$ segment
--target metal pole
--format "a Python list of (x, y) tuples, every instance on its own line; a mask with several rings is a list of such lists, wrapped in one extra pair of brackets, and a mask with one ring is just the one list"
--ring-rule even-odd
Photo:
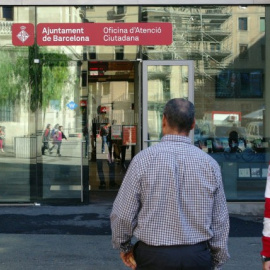
[(83, 143), (85, 142), (86, 144), (86, 141), (83, 141), (81, 143), (81, 202), (83, 202)]

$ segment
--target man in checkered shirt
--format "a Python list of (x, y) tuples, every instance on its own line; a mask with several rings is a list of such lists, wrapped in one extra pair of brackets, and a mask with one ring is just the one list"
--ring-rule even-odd
[[(201, 270), (220, 269), (229, 257), (227, 245), (229, 229), (229, 218), (219, 165), (215, 160), (191, 143), (189, 132), (195, 127), (195, 111), (192, 103), (184, 99), (177, 98), (169, 101), (164, 108), (162, 123), (163, 138), (161, 142), (142, 151), (133, 158), (114, 203), (111, 215), (112, 241), (113, 247), (120, 250), (120, 255), (125, 265), (133, 269), (142, 270)], [(134, 235), (137, 241), (134, 247), (131, 240)]]

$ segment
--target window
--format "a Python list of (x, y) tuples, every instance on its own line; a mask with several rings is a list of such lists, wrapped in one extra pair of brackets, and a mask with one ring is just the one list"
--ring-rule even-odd
[(115, 50), (116, 60), (123, 60), (124, 58), (124, 46), (115, 46)]
[(106, 82), (104, 83), (102, 83), (102, 96), (109, 95), (110, 93), (110, 83)]
[(163, 16), (161, 19), (162, 22), (169, 22), (169, 17), (167, 17)]
[(173, 60), (173, 54), (169, 52), (167, 52), (163, 54), (163, 60)]
[(220, 51), (220, 43), (210, 43), (210, 50), (213, 51)]
[(239, 30), (243, 30), (246, 31), (248, 30), (247, 19), (246, 17), (243, 17), (238, 19), (239, 26)]
[(265, 32), (265, 17), (260, 17), (260, 32)]
[(117, 6), (117, 10), (116, 13), (119, 14), (124, 14), (125, 12), (125, 6)]
[(96, 47), (94, 46), (89, 46), (88, 49), (89, 51), (88, 56), (89, 54), (89, 59), (96, 59), (97, 58), (96, 53)]
[(4, 18), (8, 21), (13, 21), (13, 7), (5, 6), (3, 6), (3, 18)]
[(170, 96), (171, 92), (170, 94), (171, 84), (171, 80), (167, 79), (163, 81), (163, 86), (164, 98), (166, 99), (170, 99)]
[(169, 92), (171, 87), (170, 84), (171, 86), (171, 81), (167, 79), (163, 81), (163, 88), (164, 92)]
[(248, 45), (246, 44), (240, 44), (239, 47), (239, 58), (242, 59), (248, 59)]
[(81, 84), (82, 87), (87, 87), (87, 83), (88, 77), (87, 71), (82, 71), (81, 78), (81, 82), (82, 86)]
[(14, 118), (13, 111), (13, 107), (11, 103), (12, 102), (0, 102), (0, 121), (2, 122), (6, 122), (15, 121)]

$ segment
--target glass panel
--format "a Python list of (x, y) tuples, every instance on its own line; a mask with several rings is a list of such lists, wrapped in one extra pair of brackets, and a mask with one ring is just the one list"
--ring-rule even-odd
[[(270, 106), (268, 88), (269, 82), (269, 56), (265, 52), (269, 47), (269, 32), (265, 27), (265, 20), (268, 21), (265, 10), (269, 6), (224, 6), (211, 5), (199, 6), (188, 6), (118, 6), (85, 6), (1, 7), (0, 30), (1, 77), (0, 100), (0, 124), (6, 133), (3, 142), (5, 152), (0, 152), (1, 171), (0, 180), (0, 201), (32, 201), (41, 196), (39, 186), (43, 187), (43, 175), (50, 173), (43, 169), (43, 163), (47, 157), (41, 157), (42, 134), (47, 124), (63, 124), (64, 130), (69, 135), (69, 122), (62, 116), (66, 102), (70, 101), (69, 95), (78, 106), (70, 120), (72, 131), (83, 137), (82, 128), (88, 125), (90, 137), (93, 131), (92, 119), (98, 116), (96, 96), (100, 96), (101, 89), (107, 97), (111, 91), (107, 77), (99, 78), (95, 83), (91, 81), (88, 86), (88, 77), (95, 74), (88, 74), (88, 68), (84, 69), (78, 60), (113, 61), (117, 59), (134, 60), (138, 58), (156, 60), (193, 60), (195, 68), (194, 95), (197, 124), (195, 132), (195, 143), (218, 161), (221, 166), (227, 199), (232, 200), (263, 200), (268, 159), (270, 131), (269, 110)], [(34, 51), (29, 48), (12, 47), (11, 28), (13, 23), (28, 22), (34, 24), (52, 22), (61, 23), (94, 22), (138, 22), (140, 17), (142, 22), (171, 22), (173, 26), (173, 43), (169, 46), (126, 46), (122, 47), (108, 46), (77, 46), (42, 48)], [(80, 83), (71, 87), (69, 82), (61, 88), (63, 94), (59, 103), (62, 107), (56, 113), (50, 106), (57, 109), (58, 103), (53, 101), (46, 108), (45, 117), (43, 112), (45, 108), (36, 107), (38, 101), (47, 99), (40, 95), (43, 86), (49, 87), (45, 79), (49, 72), (48, 65), (43, 67), (46, 59), (41, 58), (41, 63), (34, 68), (32, 54), (48, 54), (50, 50), (65, 54), (68, 58), (68, 66), (75, 62), (71, 74), (82, 73), (77, 77)], [(172, 81), (165, 77), (162, 83), (152, 83), (158, 87), (154, 90), (158, 96), (151, 96), (148, 119), (152, 119), (149, 138), (160, 139), (159, 129), (161, 109), (166, 99), (170, 96), (167, 92), (172, 88)], [(138, 79), (134, 80), (134, 122), (127, 120), (125, 114), (121, 120), (124, 124), (136, 126), (139, 118), (138, 107), (139, 95), (136, 84)], [(92, 157), (95, 147), (101, 151), (101, 139), (96, 140), (96, 135), (89, 140), (90, 161), (97, 165)], [(98, 189), (99, 181), (97, 169), (90, 172), (91, 186)], [(114, 112), (114, 106), (107, 104), (103, 106), (108, 101), (102, 100), (102, 107), (108, 106)], [(87, 116), (81, 105), (87, 100)], [(237, 141), (239, 150), (234, 152), (233, 145)], [(45, 80), (38, 85), (40, 73)], [(62, 59), (54, 59), (55, 62), (67, 62)], [(49, 117), (51, 113), (55, 115), (51, 121)], [(35, 162), (38, 155), (38, 170)], [(236, 137), (234, 132), (230, 135), (231, 131), (238, 131)], [(67, 143), (72, 142), (68, 135)], [(110, 121), (115, 119), (109, 114)], [(46, 196), (50, 198), (49, 191)]]
[(148, 115), (147, 119), (148, 123), (148, 135), (146, 139), (153, 142), (148, 142), (148, 146), (154, 144), (161, 139), (163, 109), (168, 100), (178, 97), (184, 98), (188, 99), (189, 95), (188, 66), (172, 65), (157, 65), (153, 66), (147, 66), (147, 86), (148, 92), (147, 101), (147, 109)]
[(117, 189), (120, 185), (128, 165), (134, 155), (137, 142), (138, 100), (134, 100), (134, 96), (138, 96), (137, 90), (134, 83), (134, 78), (135, 62), (89, 62), (88, 67), (89, 72), (88, 83), (88, 125), (90, 128), (90, 136), (91, 140), (89, 145), (90, 157), (90, 180), (91, 190)]
[[(134, 101), (134, 92), (136, 92), (134, 80), (134, 64), (130, 69), (130, 63), (124, 61), (124, 65), (106, 62), (110, 66), (115, 66), (108, 69), (96, 69), (92, 62), (92, 67), (88, 70), (88, 60), (94, 59), (97, 67), (98, 60), (133, 60), (137, 58), (138, 46), (62, 46), (55, 48), (39, 48), (41, 55), (45, 56), (42, 66), (43, 112), (46, 118), (39, 116), (43, 127), (38, 127), (43, 133), (49, 122), (52, 128), (57, 123), (63, 125), (64, 132), (69, 135), (68, 140), (63, 142), (61, 146), (61, 157), (57, 159), (56, 164), (61, 160), (62, 169), (58, 166), (54, 166), (54, 179), (49, 177), (48, 170), (43, 168), (52, 163), (48, 160), (55, 154), (48, 156), (48, 150), (39, 160), (42, 164), (41, 168), (43, 192), (44, 199), (68, 197), (76, 197), (76, 193), (70, 190), (71, 181), (64, 183), (64, 178), (72, 178), (70, 173), (66, 173), (67, 164), (77, 164), (78, 159), (74, 162), (66, 158), (68, 154), (64, 152), (64, 147), (75, 143), (75, 134), (82, 137), (83, 177), (87, 175), (92, 190), (105, 188), (104, 181), (107, 189), (117, 187), (114, 182), (120, 185), (126, 168), (138, 146), (133, 140), (124, 144), (123, 140), (127, 138), (127, 134), (137, 134), (138, 112), (138, 103)], [(59, 23), (75, 23), (79, 22), (90, 23), (138, 22), (138, 7), (112, 6), (48, 7), (37, 7), (38, 15), (38, 23), (48, 23), (48, 13), (51, 17), (50, 22)], [(59, 79), (51, 75), (52, 69), (59, 65), (58, 71), (63, 77), (65, 72), (65, 64), (59, 64), (63, 58), (59, 58), (60, 52), (64, 52), (69, 67), (72, 60), (85, 60), (77, 62), (77, 72), (80, 73), (78, 86), (73, 88), (69, 82), (62, 86)], [(106, 117), (109, 121), (115, 137), (110, 143), (105, 145), (105, 155), (101, 151), (102, 140), (96, 132), (107, 122), (103, 120), (104, 115), (97, 110), (102, 107), (106, 109)], [(78, 107), (73, 110), (74, 114), (69, 116), (64, 114), (72, 109), (65, 107), (72, 100)], [(108, 162), (108, 145), (112, 154), (112, 162)], [(76, 72), (70, 70), (69, 81)], [(54, 144), (49, 140), (49, 148)], [(90, 175), (88, 173), (88, 158), (89, 162)], [(81, 179), (78, 174), (78, 169), (76, 175), (77, 179)], [(74, 144), (69, 151), (74, 150)], [(48, 92), (52, 97), (47, 97)], [(60, 60), (51, 63), (55, 59)], [(58, 84), (57, 90), (54, 84)], [(75, 127), (76, 131), (70, 130)]]
[[(0, 67), (0, 157), (0, 202), (29, 202), (31, 199), (31, 185), (34, 181), (35, 171), (35, 157), (37, 141), (35, 134), (35, 110), (31, 111), (30, 106), (32, 99), (31, 95), (33, 88), (29, 85), (30, 69), (28, 58), (29, 54), (28, 48), (21, 48), (12, 46), (11, 37), (11, 29), (13, 22), (13, 7), (0, 7), (3, 12), (0, 12), (0, 56), (1, 60)], [(28, 14), (29, 9), (18, 8), (18, 12), (24, 10)]]
[[(194, 132), (194, 141), (197, 146), (217, 160), (221, 167), (226, 194), (228, 200), (264, 200), (265, 181), (269, 158), (270, 123), (269, 118), (269, 94), (267, 90), (269, 86), (269, 62), (265, 52), (269, 46), (267, 36), (270, 32), (264, 29), (264, 17), (267, 21), (265, 6), (190, 6), (142, 7), (142, 20), (146, 22), (156, 22), (167, 21), (173, 23), (173, 43), (169, 46), (142, 46), (143, 59), (159, 60), (166, 59), (180, 60), (185, 59), (194, 61), (195, 72), (194, 89), (194, 100), (196, 111), (196, 128)], [(151, 110), (148, 117), (154, 121), (150, 123), (152, 131), (158, 126), (153, 119), (160, 117), (156, 115), (159, 110)], [(159, 138), (158, 132), (154, 132), (153, 138)]]
[[(86, 107), (82, 98), (84, 89), (87, 84), (87, 74), (82, 73), (83, 46), (56, 46), (54, 47), (41, 47), (37, 48), (37, 54), (39, 59), (38, 70), (37, 83), (42, 91), (42, 102), (37, 116), (38, 120), (37, 132), (39, 135), (39, 144), (37, 153), (38, 167), (38, 177), (42, 199), (53, 201), (61, 199), (77, 199), (82, 200), (86, 199), (83, 195), (84, 191), (88, 194), (88, 164), (84, 154), (87, 152), (87, 132), (84, 128), (86, 127)], [(82, 9), (74, 6), (63, 6), (57, 7), (46, 6), (42, 7), (37, 7), (37, 23), (82, 23)], [(49, 127), (49, 132), (47, 136), (47, 127)], [(50, 14), (50, 18), (48, 20), (48, 14)]]
[(73, 198), (80, 199), (82, 189), (82, 152), (85, 147), (85, 143), (82, 134), (84, 121), (85, 109), (84, 104), (80, 100), (79, 84), (80, 80), (80, 66), (81, 62), (75, 61), (71, 61), (68, 56), (56, 50), (54, 51), (43, 48), (40, 52), (40, 67), (42, 95), (42, 108), (39, 114), (40, 146), (38, 153), (38, 159), (42, 182), (43, 199), (50, 199)]

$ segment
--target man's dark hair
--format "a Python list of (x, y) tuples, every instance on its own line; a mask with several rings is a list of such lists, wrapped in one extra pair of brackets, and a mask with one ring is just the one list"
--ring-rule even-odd
[(176, 98), (168, 101), (164, 108), (164, 110), (163, 114), (167, 120), (169, 125), (173, 128), (177, 128), (178, 132), (190, 132), (192, 125), (194, 121), (195, 113), (195, 109), (193, 103), (185, 99), (181, 98)]

